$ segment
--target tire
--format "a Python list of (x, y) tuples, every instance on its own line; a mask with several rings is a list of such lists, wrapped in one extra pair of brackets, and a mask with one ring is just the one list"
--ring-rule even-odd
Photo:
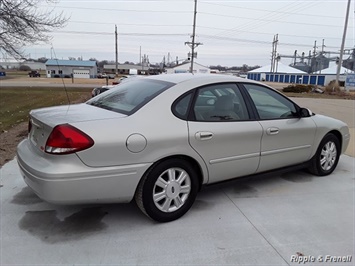
[(310, 172), (315, 175), (322, 176), (328, 175), (332, 173), (336, 167), (338, 163), (341, 151), (340, 148), (340, 142), (338, 138), (332, 133), (328, 133), (322, 140), (318, 148), (316, 153), (310, 162), (311, 162), (309, 169)]
[(136, 203), (143, 213), (152, 219), (159, 222), (169, 222), (177, 219), (184, 215), (190, 208), (195, 200), (198, 190), (198, 177), (192, 165), (186, 161), (181, 159), (171, 159), (161, 162), (155, 166), (144, 175), (138, 186), (135, 196)]

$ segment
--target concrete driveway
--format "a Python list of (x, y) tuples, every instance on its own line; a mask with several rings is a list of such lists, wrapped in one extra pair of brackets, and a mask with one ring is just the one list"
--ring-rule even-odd
[[(354, 203), (355, 179), (355, 158), (345, 155), (340, 158), (338, 167), (333, 174), (325, 177), (317, 177), (301, 171), (261, 178), (256, 177), (237, 180), (209, 187), (200, 192), (191, 210), (183, 217), (171, 223), (159, 224), (150, 220), (141, 213), (133, 202), (129, 204), (58, 206), (44, 202), (27, 188), (18, 170), (16, 160), (11, 161), (0, 169), (0, 265), (140, 265), (144, 264), (157, 265), (290, 265), (354, 265), (355, 235)], [(314, 112), (327, 114), (341, 119), (354, 129), (354, 101), (305, 99), (294, 98), (300, 105), (311, 108)], [(354, 152), (354, 145), (346, 153)]]
[[(335, 265), (354, 265), (354, 171), (355, 159), (346, 155), (341, 157), (338, 167), (332, 175), (324, 177), (316, 177), (302, 171), (264, 178), (249, 178), (230, 182), (209, 187), (200, 192), (193, 207), (184, 217), (171, 223), (159, 224), (150, 220), (141, 213), (134, 203), (109, 205), (56, 206), (42, 201), (27, 188), (18, 171), (16, 160), (11, 161), (1, 169), (1, 228), (0, 265), (7, 265), (133, 265), (176, 265), (181, 264), (200, 265), (297, 265), (300, 259), (310, 259), (331, 256), (352, 261), (341, 263)], [(332, 265), (328, 263), (315, 261), (314, 265)], [(306, 257), (297, 257), (301, 253)]]

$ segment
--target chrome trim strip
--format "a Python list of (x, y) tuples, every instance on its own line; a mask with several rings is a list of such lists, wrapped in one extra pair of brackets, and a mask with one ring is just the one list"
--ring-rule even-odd
[(210, 160), (209, 163), (212, 164), (220, 163), (225, 162), (239, 160), (251, 158), (255, 157), (259, 157), (261, 155), (258, 153), (253, 153), (251, 154), (242, 155), (223, 158)]
[(281, 149), (274, 150), (261, 152), (261, 156), (271, 155), (281, 153), (292, 151), (304, 149), (308, 149), (311, 148), (311, 145), (302, 145), (304, 146), (293, 147)]

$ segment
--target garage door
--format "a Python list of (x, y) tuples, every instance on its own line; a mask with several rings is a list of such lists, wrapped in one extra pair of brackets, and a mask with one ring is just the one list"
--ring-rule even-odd
[(84, 69), (76, 69), (78, 70), (73, 70), (74, 79), (75, 78), (90, 78), (90, 70)]

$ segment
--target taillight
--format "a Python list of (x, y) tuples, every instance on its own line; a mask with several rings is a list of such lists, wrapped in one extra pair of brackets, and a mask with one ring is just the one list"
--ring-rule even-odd
[(67, 124), (59, 125), (54, 128), (51, 133), (47, 140), (45, 148), (45, 153), (56, 154), (68, 154), (73, 153), (87, 149), (93, 146), (94, 142), (88, 135), (76, 128)]

